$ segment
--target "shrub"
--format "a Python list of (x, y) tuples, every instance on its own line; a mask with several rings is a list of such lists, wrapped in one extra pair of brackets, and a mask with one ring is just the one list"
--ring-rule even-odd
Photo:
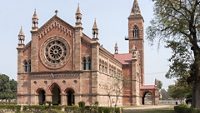
[(30, 106), (23, 106), (23, 111), (37, 111), (35, 110), (43, 111), (48, 109), (50, 107), (43, 105), (32, 105)]
[(78, 106), (65, 106), (65, 111), (70, 111), (68, 112), (73, 111), (77, 111), (78, 110)]
[(176, 106), (174, 108), (175, 112), (178, 113), (192, 113), (193, 109), (188, 107), (188, 106), (184, 104), (180, 104), (182, 105)]
[(99, 102), (97, 101), (93, 104), (96, 106), (100, 105), (99, 104)]
[(200, 113), (200, 109), (192, 109), (192, 113)]
[(85, 102), (84, 101), (80, 101), (78, 104), (80, 108), (85, 108)]
[(116, 112), (114, 113), (120, 113), (120, 108), (116, 108), (108, 107), (99, 107), (98, 111), (100, 112), (98, 113), (110, 113), (114, 111)]

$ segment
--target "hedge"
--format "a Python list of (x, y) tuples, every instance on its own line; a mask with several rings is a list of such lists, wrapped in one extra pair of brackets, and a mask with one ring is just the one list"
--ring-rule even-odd
[(200, 113), (200, 109), (197, 109), (191, 108), (184, 104), (182, 104), (174, 107), (174, 111), (177, 113)]
[[(68, 112), (74, 111), (79, 113), (83, 113), (83, 112), (87, 111), (91, 113), (110, 113), (115, 111), (115, 113), (120, 113), (120, 108), (101, 107), (95, 106), (85, 106), (83, 105), (85, 104), (81, 103), (80, 107), (76, 106), (53, 106), (37, 105), (28, 105), (24, 106), (16, 105), (0, 105), (0, 112), (5, 110), (12, 111), (16, 113), (37, 113), (35, 112), (40, 113), (65, 113), (63, 112), (62, 111), (62, 110)], [(20, 110), (23, 110), (23, 112), (20, 112)]]

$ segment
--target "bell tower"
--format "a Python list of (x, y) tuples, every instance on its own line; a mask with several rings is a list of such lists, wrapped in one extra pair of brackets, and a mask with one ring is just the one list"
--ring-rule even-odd
[(141, 61), (139, 61), (141, 80), (142, 86), (144, 82), (144, 45), (143, 47), (144, 40), (144, 36), (143, 25), (144, 21), (142, 16), (141, 13), (138, 2), (138, 0), (134, 0), (133, 6), (131, 10), (130, 16), (128, 18), (128, 38), (125, 39), (129, 41), (129, 53), (133, 53), (132, 52), (135, 48), (138, 52), (139, 50), (139, 57), (140, 55), (139, 60)]

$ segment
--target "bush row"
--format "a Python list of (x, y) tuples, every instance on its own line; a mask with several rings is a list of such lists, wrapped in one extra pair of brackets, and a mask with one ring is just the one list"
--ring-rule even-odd
[[(84, 112), (89, 113), (113, 113), (115, 110), (115, 113), (120, 113), (120, 108), (101, 107), (95, 106), (86, 106), (82, 104), (81, 104), (80, 108), (79, 106), (53, 106), (37, 105), (26, 106), (14, 105), (0, 105), (0, 111), (5, 110), (10, 110), (17, 113), (36, 113), (34, 112), (41, 113), (45, 113), (51, 111), (55, 111), (52, 113), (86, 113)], [(22, 111), (24, 112), (19, 112)], [(62, 111), (64, 112), (61, 112)]]
[(182, 104), (178, 106), (176, 106), (174, 107), (174, 111), (177, 113), (200, 113), (200, 109), (196, 109), (186, 106), (188, 105)]

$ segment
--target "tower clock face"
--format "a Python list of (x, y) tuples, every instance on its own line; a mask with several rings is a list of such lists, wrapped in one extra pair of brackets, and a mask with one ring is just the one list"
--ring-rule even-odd
[(45, 66), (49, 68), (54, 69), (60, 68), (65, 65), (68, 57), (70, 53), (69, 53), (70, 51), (69, 46), (66, 40), (60, 37), (55, 37), (57, 36), (49, 38), (47, 41), (45, 41), (41, 48), (40, 53), (40, 57), (42, 61), (42, 62)]

